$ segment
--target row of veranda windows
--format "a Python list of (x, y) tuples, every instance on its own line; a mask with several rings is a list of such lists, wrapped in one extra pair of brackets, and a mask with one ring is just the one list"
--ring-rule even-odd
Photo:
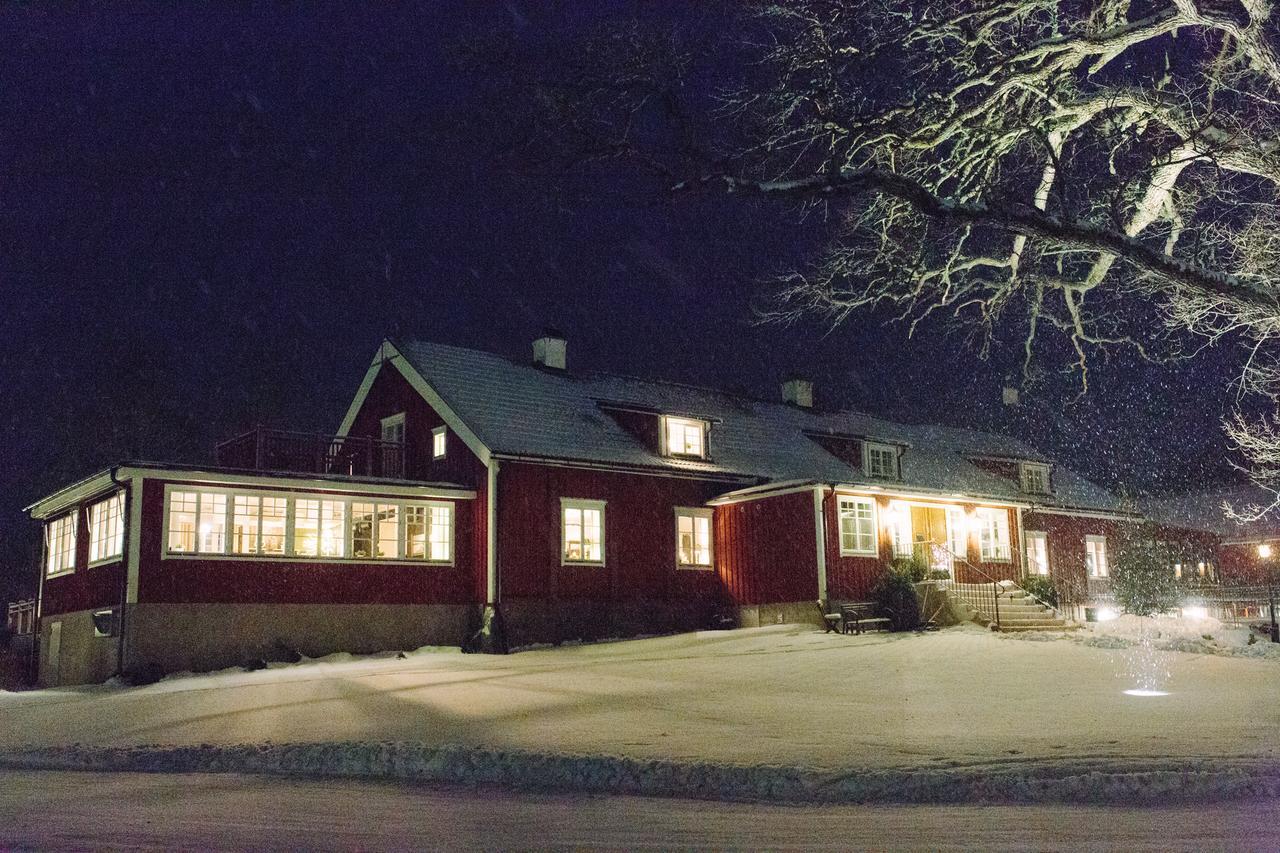
[[(89, 532), (89, 563), (94, 564), (118, 558), (122, 552), (124, 524), (123, 514), (124, 498), (122, 491), (90, 505), (86, 510)], [(75, 570), (78, 512), (71, 512), (49, 521), (45, 527), (46, 577), (69, 572)]]
[(170, 490), (167, 501), (167, 552), (173, 554), (203, 554), (307, 557), (337, 559), (400, 559), (452, 563), (454, 514), (452, 504), (349, 498), (304, 497), (197, 490)]
[[(1008, 511), (1001, 509), (983, 507), (975, 510), (971, 521), (960, 507), (948, 507), (943, 510), (946, 530), (945, 545), (953, 557), (967, 559), (968, 543), (967, 528), (974, 525), (978, 533), (980, 558), (985, 561), (1006, 561), (1011, 559), (1011, 544)], [(838, 501), (838, 512), (841, 555), (877, 556), (879, 552), (877, 532), (877, 506), (874, 498), (841, 496)], [(916, 543), (913, 536), (910, 507), (900, 502), (890, 503), (884, 521), (894, 557), (911, 557), (915, 552)]]

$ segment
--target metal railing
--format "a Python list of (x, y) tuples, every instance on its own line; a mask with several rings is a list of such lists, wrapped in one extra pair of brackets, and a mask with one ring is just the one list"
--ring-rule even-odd
[(258, 427), (217, 446), (218, 465), (226, 467), (322, 474), (336, 474), (401, 479), (406, 477), (405, 447), (402, 442), (385, 441), (362, 436), (333, 436)]
[[(999, 605), (1001, 594), (1008, 593), (1011, 597), (1015, 590), (1022, 593), (1022, 598), (1035, 603), (1053, 613), (1055, 617), (1064, 621), (1072, 621), (1061, 608), (1036, 596), (1014, 580), (1006, 578), (997, 579), (964, 557), (959, 556), (944, 545), (933, 542), (933, 547), (949, 556), (952, 563), (952, 580), (947, 583), (948, 592), (956, 596), (982, 615), (990, 614), (990, 620), (999, 631), (1002, 627)], [(956, 565), (963, 565), (967, 571), (977, 574), (983, 579), (977, 583), (957, 581)]]

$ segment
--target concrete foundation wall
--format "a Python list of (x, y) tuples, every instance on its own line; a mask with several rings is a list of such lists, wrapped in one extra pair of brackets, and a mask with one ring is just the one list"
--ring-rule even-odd
[(713, 627), (716, 608), (714, 602), (703, 600), (676, 602), (640, 599), (632, 600), (555, 600), (526, 598), (505, 600), (501, 607), (508, 645), (516, 647), (540, 643), (558, 643), (575, 640), (592, 640), (692, 631)]
[(739, 627), (758, 627), (777, 624), (806, 624), (823, 625), (820, 609), (816, 599), (811, 601), (772, 603), (737, 607)]
[[(260, 660), (286, 660), (293, 651), (313, 658), (336, 652), (367, 653), (391, 650), (407, 650), (426, 645), (458, 646), (479, 616), (470, 605), (425, 605), (139, 604), (131, 607), (126, 618), (126, 660), (129, 673), (151, 675), (181, 671), (209, 671)], [(74, 669), (80, 681), (101, 680), (96, 671)], [(64, 627), (64, 671), (70, 660)]]
[[(118, 637), (94, 637), (92, 611), (79, 611), (46, 617), (41, 622), (38, 674), (38, 686), (46, 687), (102, 682), (116, 672)], [(55, 660), (51, 655), (50, 640), (56, 625), (60, 626), (60, 643)]]

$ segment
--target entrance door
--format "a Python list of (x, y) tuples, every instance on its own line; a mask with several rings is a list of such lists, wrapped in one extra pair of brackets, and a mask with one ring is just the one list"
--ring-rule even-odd
[(930, 570), (952, 573), (953, 564), (948, 533), (947, 512), (943, 507), (919, 506), (911, 506), (911, 518), (913, 537), (913, 550), (915, 558), (925, 563)]

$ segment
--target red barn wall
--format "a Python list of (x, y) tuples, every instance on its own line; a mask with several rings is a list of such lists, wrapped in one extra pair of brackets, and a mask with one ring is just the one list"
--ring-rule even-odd
[[(499, 469), (497, 515), (499, 575), (503, 602), (524, 598), (633, 600), (638, 599), (676, 600), (688, 597), (719, 596), (721, 587), (715, 571), (676, 569), (675, 507), (699, 507), (726, 488), (725, 484), (684, 478), (580, 469), (533, 463), (504, 461)], [(605, 566), (561, 565), (561, 497), (605, 501), (604, 531)]]
[(1116, 545), (1124, 522), (1113, 519), (1031, 512), (1023, 513), (1023, 527), (1025, 531), (1037, 531), (1046, 533), (1051, 577), (1058, 581), (1067, 581), (1083, 590), (1087, 582), (1086, 553), (1085, 540), (1086, 535), (1098, 535), (1107, 537), (1107, 555), (1109, 564), (1114, 562)]
[[(459, 604), (476, 602), (474, 537), (470, 534), (477, 509), (473, 500), (452, 501), (455, 514), (455, 558), (453, 566), (405, 562), (373, 561), (365, 563), (305, 562), (288, 559), (253, 559), (206, 556), (173, 558), (164, 556), (164, 496), (166, 481), (147, 479), (143, 488), (138, 603), (204, 603)], [(196, 489), (205, 484), (184, 484), (176, 480), (167, 482)], [(303, 489), (279, 489), (292, 494), (309, 494)], [(275, 491), (255, 486), (253, 491)]]
[(732, 600), (740, 605), (811, 601), (818, 599), (817, 548), (813, 491), (807, 489), (799, 492), (724, 505), (716, 508), (714, 525), (717, 569)]

